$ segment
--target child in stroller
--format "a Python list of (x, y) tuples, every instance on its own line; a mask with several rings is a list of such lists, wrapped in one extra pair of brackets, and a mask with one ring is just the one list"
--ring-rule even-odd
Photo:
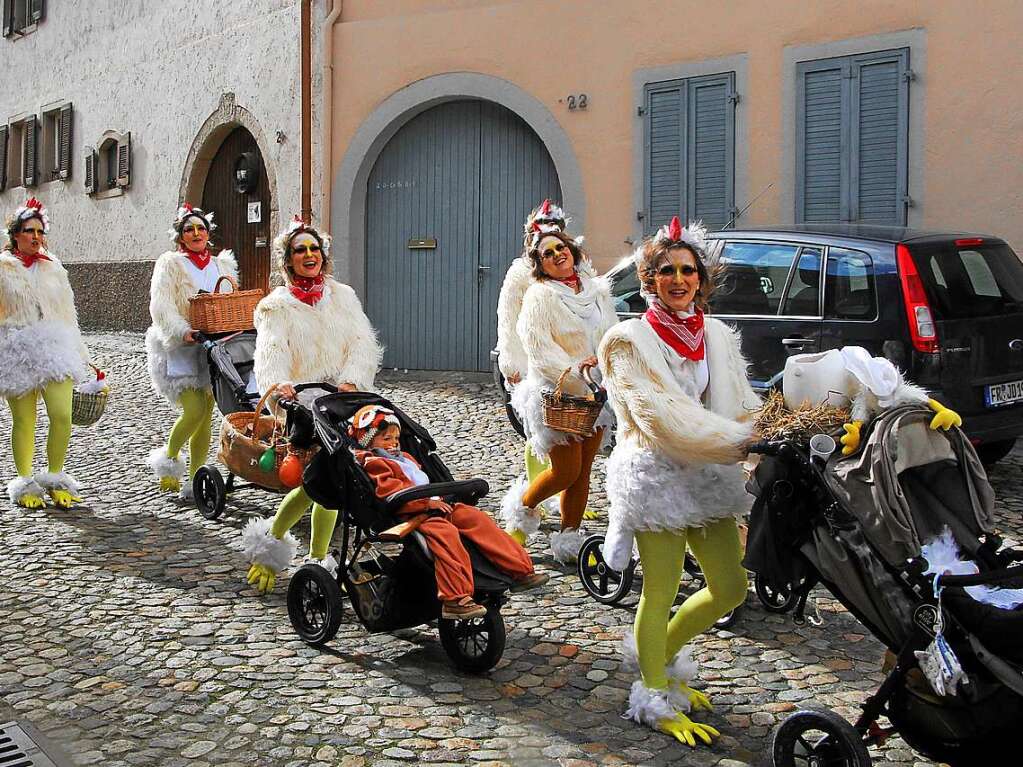
[[(349, 600), (358, 620), (372, 634), (428, 624), (437, 619), (442, 647), (459, 669), (476, 673), (487, 671), (499, 661), (505, 645), (505, 627), (500, 611), (509, 591), (540, 585), (546, 577), (527, 574), (525, 551), (507, 558), (525, 557), (514, 577), (505, 570), (506, 562), (493, 563), (490, 550), (463, 536), (459, 541), (471, 564), (472, 602), (484, 608), (484, 614), (445, 617), (437, 578), (440, 567), (424, 532), (415, 529), (431, 517), (415, 521), (419, 501), (440, 500), (454, 508), (471, 507), (490, 490), (485, 480), (455, 481), (436, 452), (436, 444), (428, 432), (385, 398), (367, 392), (340, 392), (317, 398), (310, 410), (317, 441), (322, 447), (304, 471), (303, 488), (314, 501), (339, 510), (340, 546), (332, 555), (340, 564), (336, 576), (312, 562), (293, 573), (288, 590), (288, 611), (293, 626), (302, 639), (316, 646), (334, 638), (341, 624), (343, 596)], [(411, 459), (428, 481), (417, 485), (390, 453), (377, 467), (364, 467), (357, 457), (370, 445), (358, 443), (348, 431), (353, 417), (365, 407), (388, 410), (401, 428), (396, 434), (403, 459)], [(404, 488), (386, 493), (391, 482)], [(384, 480), (378, 485), (370, 471)], [(399, 467), (403, 482), (392, 466)]]
[[(532, 562), (525, 550), (480, 509), (457, 501), (453, 504), (434, 497), (408, 501), (396, 511), (397, 515), (404, 520), (402, 530), (416, 530), (424, 536), (435, 564), (439, 598), (442, 602), (441, 617), (448, 619), (468, 619), (486, 615), (486, 608), (472, 600), (473, 584), (471, 563), (460, 538), (469, 539), (500, 570), (515, 581), (511, 591), (523, 591), (542, 586), (549, 579), (546, 574), (535, 573)], [(356, 459), (374, 482), (377, 497), (385, 501), (401, 491), (427, 484), (431, 481), (412, 456), (400, 450), (401, 424), (393, 411), (378, 405), (367, 405), (355, 413), (348, 433), (364, 449), (356, 451)]]
[[(823, 462), (809, 456), (805, 445), (794, 440), (760, 443), (750, 450), (764, 455), (747, 488), (758, 498), (753, 508), (745, 565), (774, 586), (797, 597), (796, 614), (801, 617), (809, 591), (820, 582), (896, 656), (896, 663), (878, 690), (866, 700), (854, 727), (829, 709), (794, 712), (776, 731), (772, 747), (773, 764), (783, 767), (799, 764), (841, 764), (864, 767), (872, 763), (866, 746), (880, 743), (896, 732), (913, 748), (928, 757), (958, 767), (1018, 763), (1016, 735), (1023, 718), (1023, 609), (1007, 609), (975, 599), (974, 585), (1023, 587), (1022, 552), (1000, 549), (1003, 541), (993, 534), (993, 493), (973, 447), (958, 428), (938, 432), (928, 427), (934, 413), (919, 405), (887, 409), (863, 427), (858, 450), (845, 457), (838, 450)], [(947, 575), (947, 563), (961, 556), (975, 562), (976, 575)], [(949, 679), (928, 674), (935, 666), (927, 658), (948, 664)], [(935, 556), (938, 541), (944, 541), (945, 557)], [(892, 723), (889, 729), (877, 724), (882, 714)]]

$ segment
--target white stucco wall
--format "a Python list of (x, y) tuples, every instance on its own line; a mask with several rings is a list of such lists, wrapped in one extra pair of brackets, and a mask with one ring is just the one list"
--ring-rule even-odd
[[(46, 18), (35, 31), (20, 38), (0, 38), (0, 59), (4, 73), (0, 94), (0, 122), (25, 113), (41, 114), (43, 106), (69, 100), (74, 106), (71, 180), (40, 183), (31, 189), (17, 188), (0, 192), (0, 205), (5, 217), (31, 193), (48, 206), (52, 222), (50, 248), (66, 262), (153, 259), (168, 246), (166, 231), (177, 206), (186, 160), (200, 127), (217, 108), (223, 93), (233, 93), (235, 104), (252, 114), (266, 139), (267, 174), (276, 174), (278, 198), (270, 201), (285, 221), (300, 209), (301, 171), (300, 13), (299, 0), (194, 0), (185, 4), (155, 0), (90, 0), (89, 2), (48, 2)], [(84, 146), (97, 147), (104, 131), (132, 132), (132, 185), (124, 195), (104, 200), (84, 193)], [(318, 35), (325, 3), (313, 2), (313, 211), (319, 210), (319, 80)], [(277, 130), (286, 134), (283, 143), (276, 143)]]

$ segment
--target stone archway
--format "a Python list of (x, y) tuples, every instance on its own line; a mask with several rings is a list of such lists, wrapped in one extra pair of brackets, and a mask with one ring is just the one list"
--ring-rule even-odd
[(276, 233), (280, 227), (279, 200), (277, 173), (272, 161), (271, 145), (267, 141), (260, 125), (250, 111), (236, 104), (234, 92), (224, 92), (221, 97), (217, 108), (205, 121), (194, 138), (185, 163), (179, 188), (178, 202), (189, 200), (201, 200), (209, 171), (218, 150), (228, 136), (239, 126), (244, 127), (254, 138), (263, 160), (269, 187), (269, 233)]
[(335, 259), (335, 271), (339, 279), (349, 283), (360, 294), (365, 295), (366, 281), (364, 258), (366, 239), (366, 201), (369, 176), (381, 153), (392, 137), (410, 120), (430, 108), (446, 102), (467, 99), (490, 101), (505, 107), (522, 119), (537, 135), (549, 152), (561, 184), (564, 208), (569, 212), (578, 230), (585, 229), (585, 199), (580, 168), (569, 138), (554, 116), (542, 102), (513, 83), (493, 76), (470, 72), (453, 72), (428, 77), (406, 86), (383, 101), (364, 121), (351, 140), (333, 181), (330, 217), (335, 254), (344, 254), (344, 259)]

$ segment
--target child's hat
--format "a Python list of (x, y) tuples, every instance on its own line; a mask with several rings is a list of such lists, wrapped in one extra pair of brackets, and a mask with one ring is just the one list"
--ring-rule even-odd
[(400, 427), (400, 422), (393, 410), (379, 405), (368, 405), (359, 409), (352, 417), (349, 428), (349, 436), (363, 448), (367, 448), (375, 436), (388, 425), (395, 425)]

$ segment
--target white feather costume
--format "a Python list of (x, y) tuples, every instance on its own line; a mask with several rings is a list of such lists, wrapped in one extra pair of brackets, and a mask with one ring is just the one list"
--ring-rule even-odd
[(325, 382), (335, 385), (350, 383), (363, 391), (371, 391), (382, 359), (383, 350), (354, 290), (349, 286), (326, 276), (322, 298), (314, 305), (308, 305), (294, 297), (286, 286), (277, 287), (257, 305), (255, 316), (257, 340), (255, 354), (255, 374), (259, 391), (264, 392), (273, 384), (316, 382)]
[[(567, 367), (574, 370), (565, 380), (563, 393), (583, 397), (590, 392), (578, 372), (579, 362), (595, 354), (601, 339), (618, 321), (607, 280), (602, 277), (594, 277), (590, 269), (579, 269), (582, 292), (576, 295), (571, 288), (553, 280), (534, 282), (525, 293), (517, 327), (527, 358), (527, 377), (512, 392), (512, 404), (525, 426), (535, 453), (541, 457), (546, 456), (552, 445), (565, 444), (576, 437), (567, 433), (552, 430), (543, 425), (541, 391), (554, 389), (561, 374)], [(605, 439), (609, 439), (614, 416), (608, 406), (598, 420), (596, 426), (605, 428)]]
[(27, 269), (10, 251), (0, 251), (0, 397), (15, 397), (43, 387), (48, 383), (70, 379), (77, 381), (86, 378), (88, 353), (82, 341), (73, 294), (65, 268), (53, 254), (46, 252), (48, 260), (40, 259)]
[[(184, 341), (184, 334), (191, 329), (188, 318), (189, 299), (198, 294), (199, 288), (190, 274), (188, 257), (179, 251), (167, 251), (158, 258), (155, 264), (150, 290), (150, 310), (152, 322), (145, 335), (148, 368), (153, 389), (176, 408), (181, 394), (185, 389), (204, 389), (211, 386), (204, 352), (199, 344), (187, 345)], [(216, 277), (229, 276), (238, 280), (238, 266), (232, 250), (224, 250), (210, 261), (206, 268), (215, 270)], [(195, 364), (190, 371), (183, 373), (167, 366), (175, 355), (194, 355)]]
[(708, 316), (704, 325), (709, 380), (702, 405), (696, 381), (697, 364), (681, 357), (658, 337), (653, 328), (643, 319), (626, 320), (608, 332), (600, 346), (599, 358), (618, 423), (618, 441), (607, 464), (607, 492), (610, 504), (608, 531), (603, 553), (608, 565), (621, 571), (629, 563), (635, 531), (685, 530), (725, 517), (745, 515), (752, 499), (744, 491), (740, 447), (752, 434), (751, 417), (761, 404), (749, 384), (737, 334), (720, 321)]
[(525, 293), (532, 283), (531, 266), (528, 258), (520, 256), (513, 260), (506, 273), (498, 299), (497, 310), (497, 350), (499, 354), (498, 364), (503, 376), (507, 379), (514, 374), (524, 377), (526, 373), (528, 364), (525, 350), (517, 330), (517, 325)]

